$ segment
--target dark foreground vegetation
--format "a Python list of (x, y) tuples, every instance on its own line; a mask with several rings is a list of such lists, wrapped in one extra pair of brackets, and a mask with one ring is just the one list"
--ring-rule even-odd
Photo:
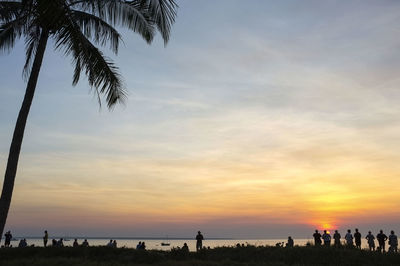
[(224, 247), (207, 250), (203, 250), (197, 253), (193, 252), (188, 253), (181, 250), (174, 250), (169, 252), (161, 251), (148, 251), (123, 248), (92, 247), (86, 248), (74, 248), (70, 247), (60, 248), (9, 248), (0, 250), (0, 265), (27, 266), (38, 265), (42, 266), (53, 265), (80, 265), (84, 266), (105, 265), (144, 265), (181, 266), (217, 266), (222, 265), (231, 266), (276, 265), (280, 266), (293, 265), (299, 266), (302, 265), (347, 265), (351, 266), (358, 265), (400, 265), (400, 254), (383, 254), (363, 250), (307, 247), (282, 248), (276, 247), (260, 247), (248, 246), (238, 248)]

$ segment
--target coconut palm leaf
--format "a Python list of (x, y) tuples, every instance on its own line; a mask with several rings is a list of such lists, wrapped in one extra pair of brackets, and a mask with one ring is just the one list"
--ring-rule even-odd
[(165, 44), (166, 45), (169, 39), (170, 35), (171, 27), (175, 20), (176, 14), (176, 9), (177, 5), (174, 0), (145, 0), (141, 2), (145, 2), (149, 7), (150, 17), (154, 19), (158, 29), (162, 36)]
[(25, 27), (24, 23), (24, 18), (18, 18), (13, 20), (12, 20), (1, 25), (0, 28), (0, 50), (7, 52), (11, 51), (11, 50), (14, 46), (17, 39), (18, 39), (23, 35)]
[(15, 19), (19, 14), (21, 10), (22, 6), (21, 2), (13, 1), (0, 1), (0, 21), (8, 22)]
[(94, 88), (98, 96), (103, 93), (105, 93), (108, 107), (112, 107), (117, 102), (123, 102), (126, 94), (122, 85), (121, 77), (118, 72), (118, 68), (97, 49), (86, 37), (80, 30), (80, 27), (75, 23), (71, 21), (69, 25), (65, 25), (65, 27), (56, 33), (55, 37), (56, 43), (56, 48), (63, 50), (65, 55), (71, 55), (75, 64), (75, 68), (73, 82), (74, 86), (79, 81), (80, 73), (84, 71), (88, 79), (89, 85)]
[(79, 26), (81, 30), (86, 37), (95, 41), (95, 43), (104, 46), (109, 42), (110, 44), (110, 49), (117, 55), (119, 44), (121, 37), (117, 30), (109, 24), (95, 15), (84, 12), (83, 11), (73, 10), (71, 13), (73, 19)]
[(148, 8), (139, 4), (141, 3), (137, 1), (134, 3), (129, 3), (125, 1), (115, 0), (87, 0), (85, 1), (79, 1), (71, 2), (70, 7), (81, 9), (90, 13), (113, 25), (125, 27), (141, 35), (143, 39), (150, 43), (151, 43), (154, 37), (155, 31), (152, 21), (154, 21), (149, 17)]

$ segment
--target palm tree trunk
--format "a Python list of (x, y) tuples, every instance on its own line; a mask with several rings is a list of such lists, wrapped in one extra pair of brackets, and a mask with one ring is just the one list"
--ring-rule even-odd
[(27, 119), (30, 109), (35, 91), (40, 70), (49, 34), (47, 30), (42, 30), (34, 61), (32, 67), (23, 102), (19, 113), (14, 131), (9, 153), (4, 180), (0, 202), (0, 241), (3, 234), (4, 229), (10, 205), (19, 158), (20, 151), (23, 139)]

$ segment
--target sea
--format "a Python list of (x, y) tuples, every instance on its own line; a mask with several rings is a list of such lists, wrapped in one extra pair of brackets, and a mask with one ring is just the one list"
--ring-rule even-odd
[[(80, 237), (76, 239), (80, 245), (85, 239), (89, 242), (89, 246), (106, 246), (111, 239), (117, 241), (117, 247), (136, 248), (137, 244), (144, 241), (147, 249), (152, 250), (159, 250), (168, 251), (173, 248), (182, 247), (186, 242), (191, 252), (196, 250), (196, 239), (172, 239), (140, 238), (84, 238)], [(224, 247), (233, 247), (238, 244), (242, 245), (265, 246), (274, 246), (278, 243), (286, 243), (288, 239), (205, 239), (203, 242), (203, 247), (209, 248)], [(26, 238), (28, 246), (43, 247), (43, 239), (38, 237), (17, 237), (12, 240), (11, 245), (16, 248), (21, 238)], [(295, 245), (305, 246), (307, 242), (311, 242), (311, 239), (294, 239)], [(64, 246), (72, 246), (73, 244), (74, 238), (64, 238)], [(48, 243), (48, 245), (51, 245), (52, 239), (50, 236)], [(162, 243), (169, 243), (169, 246), (163, 246)], [(57, 237), (56, 241), (61, 237)]]

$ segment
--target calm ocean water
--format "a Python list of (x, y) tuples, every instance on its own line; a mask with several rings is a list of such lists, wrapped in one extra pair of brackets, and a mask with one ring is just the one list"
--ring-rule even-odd
[[(182, 247), (184, 243), (187, 243), (191, 251), (195, 251), (196, 243), (195, 239), (172, 239), (168, 240), (164, 239), (121, 239), (115, 238), (117, 242), (117, 246), (120, 247), (135, 248), (139, 241), (144, 241), (146, 245), (147, 249), (158, 250), (163, 250), (167, 251), (174, 247)], [(265, 245), (274, 246), (279, 242), (285, 242), (286, 244), (287, 239), (250, 239), (246, 240), (242, 239), (205, 239), (203, 242), (203, 246), (213, 248), (217, 247), (230, 246), (236, 246), (238, 243), (247, 245), (248, 244), (258, 246), (267, 246)], [(87, 238), (90, 246), (105, 246), (109, 242), (111, 238)], [(43, 240), (40, 238), (26, 238), (29, 246), (33, 245), (41, 247), (43, 246)], [(309, 243), (309, 239), (294, 239), (296, 245), (304, 246), (308, 241)], [(73, 238), (64, 241), (64, 246), (72, 246), (73, 242)], [(22, 238), (18, 238), (10, 243), (15, 247), (18, 246), (19, 240)], [(166, 242), (170, 243), (170, 246), (162, 246), (161, 243)], [(78, 243), (81, 244), (84, 239), (82, 238), (78, 238)], [(51, 244), (51, 236), (47, 244)]]
[[(175, 247), (182, 247), (184, 243), (188, 244), (190, 251), (196, 251), (196, 241), (193, 239), (172, 239), (168, 240), (164, 239), (140, 239), (114, 238), (117, 242), (117, 246), (120, 247), (135, 248), (139, 241), (144, 241), (147, 249), (168, 251)], [(287, 239), (212, 239), (205, 239), (203, 242), (203, 247), (208, 247), (212, 248), (219, 247), (229, 247), (236, 246), (239, 242), (239, 244), (259, 246), (275, 246), (276, 243), (282, 242), (286, 243)], [(106, 246), (111, 238), (87, 238), (90, 246)], [(34, 245), (39, 247), (43, 247), (43, 240), (40, 238), (26, 238), (29, 246)], [(310, 239), (294, 239), (294, 245), (305, 246), (307, 242), (314, 242)], [(72, 246), (74, 238), (71, 238), (64, 242), (64, 246)], [(17, 248), (20, 238), (17, 238), (11, 242), (12, 246)], [(367, 241), (363, 239), (362, 247), (367, 249)], [(162, 242), (170, 243), (170, 246), (161, 246)], [(78, 238), (78, 243), (81, 244), (84, 239), (82, 238)], [(51, 237), (48, 242), (51, 246)]]

